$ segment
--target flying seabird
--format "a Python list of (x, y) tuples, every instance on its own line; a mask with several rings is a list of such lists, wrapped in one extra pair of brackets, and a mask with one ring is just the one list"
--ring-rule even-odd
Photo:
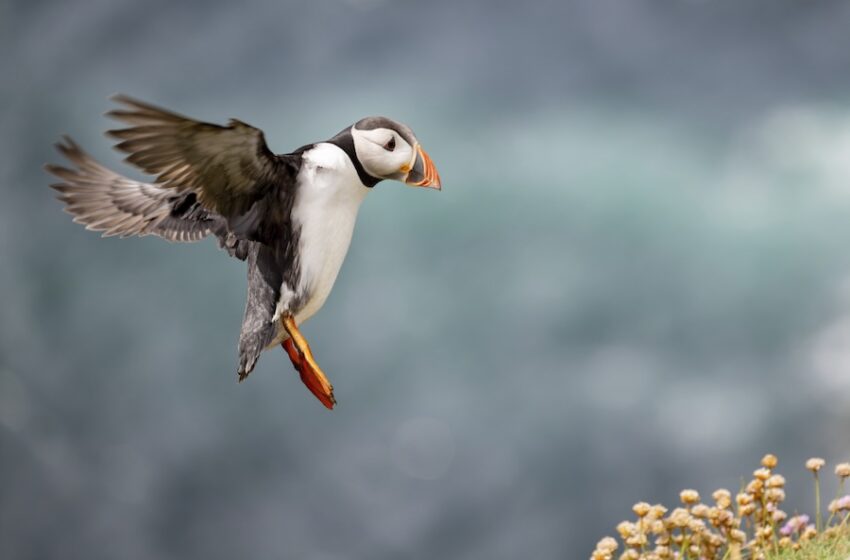
[(248, 263), (248, 295), (239, 342), (239, 381), (249, 376), (261, 352), (281, 343), (306, 387), (330, 410), (336, 405), (332, 386), (316, 361), (298, 327), (322, 307), (332, 288), (349, 246), (358, 210), (367, 193), (382, 180), (394, 180), (418, 187), (441, 188), (439, 173), (409, 127), (385, 117), (365, 117), (328, 140), (306, 145), (288, 154), (273, 154), (266, 144), (262, 131), (236, 119), (223, 126), (198, 121), (119, 94), (112, 99), (122, 106), (106, 114), (130, 126), (106, 133), (119, 141), (115, 147), (128, 155), (124, 160), (156, 178), (148, 184), (115, 173), (94, 160), (67, 136), (56, 147), (74, 166), (70, 168), (47, 164), (46, 169), (63, 180), (51, 186), (75, 221), (106, 236), (156, 235), (172, 242), (194, 242), (213, 234), (226, 253)]

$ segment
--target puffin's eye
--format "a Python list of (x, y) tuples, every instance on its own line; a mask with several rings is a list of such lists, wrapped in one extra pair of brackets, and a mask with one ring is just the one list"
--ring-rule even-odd
[(391, 152), (395, 149), (396, 145), (396, 141), (394, 136), (383, 146), (386, 150)]

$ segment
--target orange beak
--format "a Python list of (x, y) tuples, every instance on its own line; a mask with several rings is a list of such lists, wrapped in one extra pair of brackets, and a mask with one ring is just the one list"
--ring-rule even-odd
[(404, 182), (411, 186), (433, 188), (437, 190), (441, 190), (441, 186), (440, 177), (429, 155), (417, 144), (416, 151), (416, 157), (412, 166)]

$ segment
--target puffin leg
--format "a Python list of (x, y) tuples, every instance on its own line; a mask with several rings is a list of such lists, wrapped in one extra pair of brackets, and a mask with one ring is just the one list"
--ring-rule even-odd
[(295, 368), (299, 373), (302, 381), (307, 387), (328, 409), (332, 409), (336, 403), (333, 392), (333, 387), (321, 369), (315, 361), (309, 346), (306, 340), (298, 329), (294, 319), (290, 314), (283, 318), (282, 323), (290, 338), (283, 342), (282, 346), (289, 356)]

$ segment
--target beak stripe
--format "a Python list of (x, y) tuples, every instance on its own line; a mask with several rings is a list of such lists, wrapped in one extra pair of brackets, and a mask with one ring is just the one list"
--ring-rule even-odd
[(430, 186), (440, 190), (441, 186), (439, 174), (433, 162), (426, 152), (419, 145), (417, 148), (419, 155), (423, 162), (424, 166), (424, 179), (414, 184), (418, 186)]

